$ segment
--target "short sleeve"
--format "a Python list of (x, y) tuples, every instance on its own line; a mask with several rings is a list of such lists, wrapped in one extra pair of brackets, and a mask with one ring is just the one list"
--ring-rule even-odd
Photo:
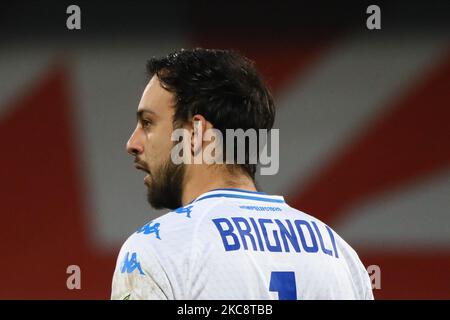
[(164, 300), (173, 299), (173, 295), (171, 291), (169, 281), (165, 272), (157, 257), (148, 243), (141, 243), (144, 241), (139, 236), (133, 235), (123, 244), (118, 257), (113, 278), (112, 285), (111, 300)]

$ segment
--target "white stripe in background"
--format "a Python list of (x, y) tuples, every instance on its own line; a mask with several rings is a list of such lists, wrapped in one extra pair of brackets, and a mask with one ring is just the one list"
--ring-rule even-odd
[(276, 97), (278, 107), (276, 121), (274, 127), (280, 129), (280, 170), (276, 176), (259, 176), (258, 180), (262, 190), (268, 193), (285, 195), (298, 193), (297, 187), (303, 185), (309, 177), (326, 164), (327, 159), (349, 143), (352, 137), (357, 136), (360, 130), (380, 113), (387, 104), (403, 93), (429, 69), (440, 55), (446, 52), (449, 38), (445, 35), (427, 34), (421, 35), (370, 35), (366, 34), (362, 35), (354, 35), (344, 39), (322, 57), (315, 67), (310, 69), (308, 75), (301, 75), (300, 80), (294, 81)]
[(426, 247), (432, 247), (450, 250), (450, 170), (420, 184), (410, 185), (399, 191), (381, 195), (359, 206), (353, 208), (336, 222), (335, 230), (344, 237), (346, 241), (358, 248), (383, 249), (384, 250), (406, 248), (410, 248), (417, 252)]
[(163, 39), (150, 37), (143, 43), (124, 38), (96, 43), (85, 43), (73, 52), (76, 75), (76, 82), (79, 93), (78, 98), (78, 121), (80, 140), (83, 144), (85, 179), (88, 189), (85, 193), (89, 200), (91, 216), (90, 234), (97, 246), (116, 247), (121, 245), (127, 237), (148, 221), (166, 212), (152, 209), (146, 201), (146, 188), (143, 182), (144, 174), (134, 168), (133, 158), (126, 153), (125, 145), (136, 124), (136, 110), (146, 83), (146, 63), (149, 58), (162, 55), (179, 48), (188, 46), (186, 39), (165, 37)]
[[(260, 177), (259, 181), (265, 192), (284, 195), (297, 192), (291, 188), (306, 180), (315, 170), (319, 170), (327, 158), (342, 147), (393, 98), (407, 89), (433, 62), (446, 49), (446, 37), (424, 35), (423, 37), (351, 37), (344, 40), (326, 54), (319, 63), (298, 81), (293, 81), (276, 99), (279, 106), (275, 127), (280, 128), (280, 170), (277, 175)], [(146, 203), (142, 174), (133, 168), (131, 159), (125, 152), (125, 143), (135, 123), (135, 111), (144, 84), (145, 62), (151, 55), (157, 55), (188, 45), (186, 39), (149, 39), (145, 44), (117, 38), (115, 43), (74, 44), (69, 51), (76, 78), (74, 90), (78, 93), (77, 123), (86, 169), (84, 180), (88, 188), (85, 192), (89, 200), (92, 223), (90, 233), (100, 246), (117, 246), (137, 227), (162, 212), (153, 211)], [(0, 53), (0, 117), (4, 113), (9, 101), (44, 71), (61, 50), (53, 49), (49, 46), (18, 45), (4, 47)], [(342, 221), (343, 237), (347, 234), (352, 238), (361, 239), (353, 229), (361, 227), (361, 221), (354, 226)]]
[(0, 121), (5, 114), (11, 111), (12, 104), (16, 99), (26, 95), (28, 89), (32, 86), (36, 85), (36, 80), (39, 80), (47, 71), (53, 57), (54, 50), (46, 46), (42, 47), (30, 44), (10, 43), (12, 44), (3, 44), (0, 54)]

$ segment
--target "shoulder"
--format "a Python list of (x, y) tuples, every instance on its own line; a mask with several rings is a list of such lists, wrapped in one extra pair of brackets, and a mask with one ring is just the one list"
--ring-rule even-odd
[[(173, 298), (173, 293), (167, 273), (165, 272), (165, 268), (157, 252), (139, 233), (135, 232), (126, 240), (122, 246), (118, 255), (112, 285), (112, 290), (111, 299), (124, 299), (124, 297), (128, 299), (168, 299)], [(144, 230), (152, 230), (147, 228)]]
[(234, 205), (223, 199), (218, 198), (214, 199), (209, 199), (196, 203), (192, 203), (169, 212), (158, 218), (154, 219), (139, 227), (125, 242), (122, 247), (121, 252), (142, 251), (160, 257), (169, 255), (176, 252), (178, 257), (190, 247), (195, 237), (196, 233), (205, 221), (205, 218), (210, 216), (218, 207), (222, 208)]
[[(121, 247), (117, 260), (113, 284), (114, 298), (121, 298), (132, 291), (134, 296), (148, 296), (162, 298), (187, 297), (187, 281), (192, 270), (193, 262), (201, 250), (203, 241), (199, 240), (199, 234), (204, 232), (204, 217), (208, 216), (212, 208), (217, 206), (220, 200), (216, 199), (216, 201), (191, 204), (177, 209), (147, 223), (140, 227), (132, 234), (128, 238)], [(150, 293), (147, 287), (153, 288)]]
[(309, 216), (313, 219), (327, 228), (334, 239), (334, 241), (341, 257), (341, 262), (345, 264), (350, 272), (353, 278), (354, 288), (357, 295), (358, 299), (373, 299), (372, 287), (370, 278), (366, 269), (356, 250), (334, 230), (323, 222), (316, 218)]

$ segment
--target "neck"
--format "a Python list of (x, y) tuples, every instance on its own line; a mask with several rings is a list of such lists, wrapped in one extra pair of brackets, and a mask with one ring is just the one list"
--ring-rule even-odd
[(186, 172), (185, 178), (186, 182), (183, 186), (182, 205), (185, 206), (202, 194), (215, 189), (226, 188), (236, 188), (251, 191), (257, 191), (253, 180), (245, 174), (230, 174), (224, 169), (219, 172), (210, 168), (206, 169), (204, 168), (201, 170), (190, 170), (190, 172)]

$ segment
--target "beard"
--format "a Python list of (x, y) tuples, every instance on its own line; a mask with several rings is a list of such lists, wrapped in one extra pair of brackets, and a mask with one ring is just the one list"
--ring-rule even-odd
[(147, 193), (147, 200), (152, 207), (156, 209), (163, 209), (167, 208), (173, 210), (182, 206), (182, 187), (185, 169), (185, 164), (174, 164), (169, 157), (167, 162), (163, 164), (160, 168), (151, 173), (150, 177), (151, 181), (150, 183), (146, 183), (148, 188)]

